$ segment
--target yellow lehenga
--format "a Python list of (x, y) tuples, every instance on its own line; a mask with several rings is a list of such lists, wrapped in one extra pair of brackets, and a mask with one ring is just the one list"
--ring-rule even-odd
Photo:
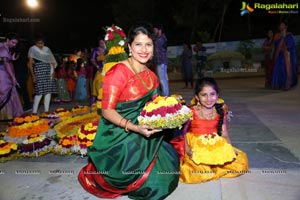
[(224, 177), (228, 178), (232, 177), (236, 177), (245, 173), (248, 171), (248, 162), (246, 153), (243, 152), (227, 143), (226, 139), (217, 135), (217, 127), (220, 116), (218, 114), (214, 119), (210, 120), (202, 119), (196, 115), (194, 108), (191, 108), (193, 112), (193, 119), (186, 134), (186, 140), (193, 153), (192, 159), (186, 153), (180, 165), (180, 181), (186, 183), (198, 183), (220, 178), (220, 177)]

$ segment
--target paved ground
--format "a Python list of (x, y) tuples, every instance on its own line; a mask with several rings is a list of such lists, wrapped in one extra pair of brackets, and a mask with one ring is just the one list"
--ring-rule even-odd
[[(177, 189), (166, 199), (173, 200), (179, 200), (183, 199), (192, 200), (253, 200), (280, 200), (300, 200), (300, 148), (299, 144), (300, 140), (299, 134), (300, 126), (300, 86), (290, 91), (276, 91), (264, 89), (264, 78), (257, 78), (229, 79), (221, 79), (217, 81), (222, 89), (221, 94), (227, 103), (234, 116), (230, 124), (230, 135), (234, 145), (247, 153), (249, 161), (250, 170), (248, 174), (232, 179), (225, 178), (200, 184), (186, 184), (180, 183)], [(56, 200), (60, 199), (71, 200), (93, 200), (97, 198), (85, 192), (77, 181), (77, 175), (80, 169), (87, 163), (87, 159), (75, 155), (69, 156), (57, 156), (50, 154), (42, 157), (29, 159), (25, 158), (0, 164), (0, 200)], [(193, 89), (182, 89), (183, 83), (170, 83), (171, 93), (179, 93), (189, 102), (193, 95)], [(64, 105), (52, 104), (51, 110)], [(29, 171), (33, 172), (31, 174), (21, 173)], [(125, 196), (118, 199), (129, 199)], [(73, 106), (71, 103), (63, 106)]]

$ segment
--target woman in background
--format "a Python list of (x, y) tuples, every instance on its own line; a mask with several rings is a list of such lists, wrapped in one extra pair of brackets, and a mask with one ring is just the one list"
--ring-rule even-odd
[(80, 59), (77, 59), (77, 64), (75, 73), (77, 78), (76, 84), (75, 95), (75, 101), (86, 101), (87, 99), (87, 94), (86, 69), (84, 61), (82, 58), (78, 58)]
[(183, 45), (183, 51), (181, 57), (182, 61), (181, 70), (183, 79), (185, 83), (185, 85), (184, 89), (187, 88), (188, 88), (188, 84), (190, 83), (190, 87), (193, 88), (193, 73), (192, 56), (192, 50), (190, 44), (189, 44), (186, 42), (184, 42)]
[(264, 59), (265, 77), (265, 87), (267, 88), (271, 88), (272, 76), (274, 64), (272, 61), (272, 56), (274, 48), (274, 41), (273, 39), (274, 35), (272, 30), (268, 30), (267, 37), (264, 42), (263, 44), (264, 54)]
[(44, 111), (45, 113), (49, 112), (50, 102), (52, 93), (57, 93), (57, 89), (56, 84), (54, 78), (54, 71), (57, 65), (57, 63), (50, 49), (45, 46), (44, 39), (43, 37), (39, 37), (35, 39), (35, 44), (30, 48), (28, 53), (29, 61), (28, 66), (32, 76), (35, 87), (35, 93), (33, 107), (33, 111), (32, 109), (33, 114), (37, 114), (38, 108), (42, 97), (44, 96)]
[(279, 89), (288, 90), (297, 85), (298, 81), (298, 72), (297, 59), (295, 42), (292, 33), (287, 32), (287, 28), (288, 26), (286, 21), (282, 21), (279, 27), (280, 33), (275, 36), (274, 43), (275, 48), (274, 51), (274, 62), (275, 62), (272, 79), (272, 89)]
[(16, 59), (16, 54), (11, 55), (9, 50), (17, 45), (19, 39), (17, 35), (13, 33), (11, 33), (6, 36), (5, 42), (1, 45), (0, 50), (0, 120), (10, 120), (23, 114), (23, 110), (16, 87), (18, 83), (16, 79), (13, 66), (12, 61)]

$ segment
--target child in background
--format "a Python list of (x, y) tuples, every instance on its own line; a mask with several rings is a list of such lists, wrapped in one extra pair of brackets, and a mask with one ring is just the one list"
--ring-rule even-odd
[(84, 62), (85, 61), (81, 58), (80, 57), (77, 61), (76, 71), (75, 71), (77, 79), (76, 83), (75, 96), (75, 100), (78, 101), (86, 101), (87, 99), (87, 92), (86, 75), (86, 68)]
[(57, 102), (68, 102), (71, 100), (70, 97), (67, 86), (67, 70), (68, 58), (66, 57), (62, 59), (62, 64), (58, 66), (55, 70), (57, 87), (58, 88), (58, 92), (56, 96), (54, 101)]
[(73, 61), (69, 61), (67, 65), (67, 87), (71, 101), (75, 99), (74, 98), (76, 83), (75, 68), (75, 63)]
[(93, 81), (94, 75), (94, 67), (89, 60), (86, 60), (87, 65), (86, 68), (86, 77), (87, 93), (87, 98), (90, 98), (90, 104), (93, 104), (93, 99), (91, 97), (91, 93)]

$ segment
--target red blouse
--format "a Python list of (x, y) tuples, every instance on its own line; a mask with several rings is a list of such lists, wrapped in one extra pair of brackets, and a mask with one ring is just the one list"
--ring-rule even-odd
[(189, 132), (196, 134), (204, 134), (217, 133), (217, 129), (220, 116), (218, 113), (215, 118), (215, 119), (210, 120), (202, 119), (196, 114), (194, 107), (191, 108), (191, 109), (193, 113), (193, 120), (192, 120), (189, 128), (188, 131)]

